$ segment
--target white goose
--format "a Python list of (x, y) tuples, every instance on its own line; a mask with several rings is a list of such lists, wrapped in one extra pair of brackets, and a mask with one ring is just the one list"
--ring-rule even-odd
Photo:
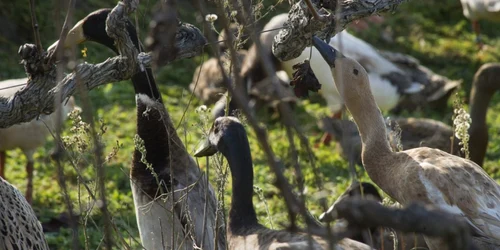
[[(370, 178), (386, 193), (401, 204), (406, 205), (416, 201), (435, 206), (441, 209), (462, 217), (471, 225), (476, 243), (489, 246), (480, 249), (500, 249), (500, 185), (493, 180), (482, 168), (472, 161), (458, 157), (436, 149), (421, 147), (399, 152), (393, 152), (387, 139), (386, 130), (383, 117), (370, 90), (368, 74), (360, 64), (351, 58), (345, 57), (336, 50), (315, 36), (313, 43), (330, 67), (331, 73), (346, 105), (353, 117), (360, 133), (362, 144), (362, 162)], [(443, 241), (438, 239), (424, 238), (430, 249), (448, 249)]]
[(480, 36), (480, 29), (479, 25), (478, 20), (483, 19), (491, 21), (500, 22), (500, 0), (461, 0), (463, 11), (464, 16), (468, 19), (472, 21), (473, 30), (476, 35), (476, 41), (481, 43)]
[[(379, 107), (383, 110), (390, 110), (396, 106), (403, 94), (409, 94), (419, 92), (423, 87), (418, 83), (414, 83), (402, 70), (379, 54), (376, 49), (362, 40), (350, 34), (346, 30), (334, 36), (330, 41), (330, 45), (342, 50), (342, 52), (356, 60), (369, 72), (370, 86), (376, 102)], [(341, 98), (334, 83), (334, 79), (329, 73), (329, 67), (315, 48), (307, 47), (298, 58), (280, 63), (282, 67), (291, 77), (293, 72), (292, 66), (296, 64), (310, 58), (311, 67), (321, 85), (320, 93), (326, 101), (328, 106), (332, 112), (338, 116), (344, 103)], [(272, 18), (262, 30), (270, 30), (282, 27), (287, 19), (287, 14), (281, 14)], [(273, 35), (277, 34), (278, 30)]]
[[(47, 115), (40, 115), (40, 118), (27, 122), (0, 129), (0, 177), (5, 178), (5, 171), (6, 151), (12, 150), (18, 148), (22, 150), (27, 159), (26, 170), (27, 177), (26, 198), (29, 203), (32, 203), (33, 189), (34, 165), (34, 155), (37, 149), (45, 144), (50, 132), (54, 130), (58, 121), (57, 112)], [(8, 97), (12, 96), (26, 85), (28, 78), (19, 78), (0, 81), (0, 96)], [(61, 108), (58, 109), (61, 115), (62, 121), (66, 119), (68, 114), (75, 109), (82, 110), (76, 106), (74, 98), (70, 97), (67, 102), (63, 103)], [(62, 152), (57, 148), (57, 146), (52, 156)]]

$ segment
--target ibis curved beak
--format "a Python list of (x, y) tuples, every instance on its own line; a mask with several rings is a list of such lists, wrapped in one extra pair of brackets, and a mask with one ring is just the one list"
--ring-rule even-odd
[[(80, 20), (68, 33), (66, 38), (64, 42), (64, 48), (70, 48), (86, 41), (87, 39), (85, 35), (83, 30), (83, 26), (84, 20)], [(47, 50), (48, 51), (53, 50), (57, 45), (59, 41), (56, 41), (55, 43), (50, 46)]]
[(313, 36), (313, 46), (319, 51), (323, 58), (327, 63), (329, 65), (332, 67), (335, 67), (335, 60), (337, 59), (338, 55), (342, 55), (338, 51), (325, 42), (323, 41), (319, 38), (315, 36)]
[(218, 152), (218, 150), (216, 146), (211, 143), (208, 137), (205, 140), (200, 143), (200, 145), (194, 154), (195, 157), (211, 156)]

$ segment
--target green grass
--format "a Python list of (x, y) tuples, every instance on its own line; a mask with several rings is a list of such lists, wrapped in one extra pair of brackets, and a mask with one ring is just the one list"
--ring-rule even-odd
[[(489, 48), (478, 53), (468, 21), (463, 18), (459, 1), (454, 0), (413, 1), (404, 4), (393, 14), (386, 14), (386, 23), (381, 27), (374, 27), (358, 36), (381, 48), (411, 54), (432, 70), (453, 79), (464, 79), (462, 95), (467, 97), (473, 75), (479, 66), (486, 62), (500, 61), (500, 53), (497, 49), (500, 44), (500, 31), (494, 29), (494, 24), (483, 22), (484, 40)], [(102, 86), (90, 92), (93, 116), (106, 124), (107, 131), (102, 135), (106, 155), (110, 154), (119, 143), (119, 148), (115, 155), (106, 162), (106, 188), (110, 211), (120, 234), (134, 249), (138, 248), (138, 234), (128, 176), (133, 150), (133, 138), (135, 131), (135, 105), (133, 89), (129, 81)], [(194, 109), (201, 104), (196, 99), (188, 106), (190, 94), (188, 87), (195, 68), (202, 59), (201, 55), (194, 60), (189, 59), (176, 62), (157, 71), (156, 76), (168, 110), (177, 125), (186, 110), (186, 115), (178, 131), (190, 152), (194, 151), (202, 135), (200, 124), (209, 125)], [(68, 162), (64, 163), (64, 173), (74, 208), (83, 213), (79, 228), (80, 244), (91, 249), (101, 248), (103, 223), (101, 214), (84, 189), (82, 183), (95, 190), (96, 182), (90, 148), (84, 154), (74, 153), (73, 157), (83, 178), (79, 178), (76, 172)], [(2, 2), (0, 6), (0, 16), (8, 17), (7, 27), (14, 27), (11, 33), (0, 29), (0, 51), (1, 79), (23, 77), (23, 70), (15, 56), (19, 45), (32, 40), (28, 4), (15, 3), (15, 9)], [(54, 143), (50, 142), (44, 147), (39, 149), (36, 154), (33, 206), (41, 221), (45, 222), (66, 210), (61, 190), (56, 182), (57, 176), (55, 163), (47, 157)], [(259, 147), (252, 130), (248, 129), (254, 162), (255, 179), (253, 184), (262, 189), (264, 200), (254, 196), (255, 205), (260, 219), (266, 226), (270, 226), (266, 209), (266, 203), (269, 208), (274, 227), (278, 227), (288, 221), (284, 203), (273, 184), (273, 177), (264, 154)], [(347, 163), (332, 146), (315, 149), (316, 163), (328, 194), (328, 201), (332, 202), (349, 184)], [(490, 139), (484, 168), (496, 179), (500, 179), (500, 127), (500, 95), (493, 98), (488, 118)], [(312, 144), (322, 135), (315, 123), (318, 118), (328, 113), (323, 101), (315, 102), (304, 100), (294, 114)], [(285, 163), (285, 173), (292, 180), (294, 175), (285, 129), (266, 115), (262, 115), (261, 120), (268, 128), (270, 141), (276, 153)], [(318, 194), (313, 172), (304, 149), (299, 147), (299, 158), (306, 181), (309, 208), (314, 215), (319, 215), (322, 211), (318, 204)], [(25, 188), (25, 159), (20, 150), (8, 151), (7, 170), (8, 180), (24, 192)], [(36, 3), (44, 45), (49, 45), (56, 37), (51, 10), (53, 2)], [(71, 245), (70, 230), (62, 229), (58, 232), (46, 234), (52, 249), (69, 249)], [(116, 2), (91, 0), (85, 3), (79, 3), (75, 18), (81, 18), (91, 11), (100, 7), (112, 7)], [(98, 62), (113, 54), (107, 49), (90, 43), (85, 45), (88, 49), (87, 62)], [(143, 1), (138, 16), (143, 35), (147, 30), (150, 10), (154, 3), (150, 1)], [(92, 146), (87, 134), (70, 132), (71, 121), (67, 121), (64, 136), (86, 139), (88, 147)], [(380, 31), (384, 28), (390, 28), (394, 35), (394, 44), (386, 44), (380, 37)], [(192, 22), (196, 19), (188, 4), (182, 4), (180, 12), (183, 19)], [(427, 109), (407, 116), (431, 117), (437, 119), (441, 117)], [(229, 204), (230, 186), (226, 185), (225, 204)], [(363, 179), (367, 180), (367, 175), (360, 171)], [(286, 9), (286, 4), (280, 4), (280, 9)], [(215, 186), (215, 175), (211, 178)], [(445, 117), (451, 117), (451, 111)]]

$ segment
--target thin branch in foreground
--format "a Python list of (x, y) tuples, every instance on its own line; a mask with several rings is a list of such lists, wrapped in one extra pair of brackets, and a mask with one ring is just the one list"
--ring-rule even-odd
[(39, 53), (41, 52), (43, 48), (42, 45), (39, 31), (39, 27), (36, 16), (34, 0), (29, 0), (30, 6), (30, 11), (32, 24), (32, 28), (34, 33), (34, 36), (35, 44)]
[[(291, 7), (288, 16), (288, 20), (284, 26), (285, 26), (275, 38), (272, 48), (273, 54), (280, 60), (285, 61), (298, 57), (307, 46), (311, 46), (311, 37), (315, 35), (323, 39), (328, 39), (343, 30), (352, 21), (383, 12), (394, 11), (396, 7), (407, 0), (380, 0), (376, 1), (370, 0), (353, 0), (323, 1), (323, 7), (320, 7), (320, 0), (300, 0)], [(306, 1), (312, 1), (313, 6), (312, 9), (318, 9), (318, 13), (312, 12)], [(337, 3), (340, 7), (340, 12), (336, 13)], [(311, 18), (318, 14), (322, 17), (320, 18)]]
[[(65, 203), (67, 212), (69, 216), (68, 223), (71, 229), (72, 233), (72, 249), (79, 249), (79, 233), (78, 222), (76, 218), (75, 213), (71, 199), (67, 188), (66, 181), (64, 173), (64, 166), (61, 161), (61, 157), (55, 157), (56, 166), (59, 186), (62, 191), (64, 203)], [(52, 133), (56, 146), (55, 145), (57, 151), (62, 152), (59, 154), (67, 154), (66, 150), (61, 139), (61, 133), (63, 121), (63, 114), (60, 112), (56, 112), (56, 121), (55, 133)], [(67, 62), (63, 60), (58, 63), (56, 71), (56, 82), (60, 81), (64, 76), (64, 68), (63, 63)], [(67, 8), (65, 20), (63, 26), (66, 25), (68, 19), (73, 17), (72, 9), (74, 8), (74, 0), (70, 0)], [(57, 110), (62, 107), (62, 98), (60, 94), (55, 96), (54, 104)], [(57, 59), (62, 58), (62, 50), (60, 48)], [(52, 62), (51, 57), (47, 61)], [(56, 23), (59, 24), (59, 19)], [(71, 55), (74, 56), (74, 53)]]
[[(47, 69), (39, 70), (47, 60), (47, 55), (37, 53), (35, 46), (31, 44), (26, 44), (20, 47), (19, 53), (23, 59), (24, 68), (30, 76), (27, 86), (18, 92), (13, 96), (7, 98), (0, 96), (0, 128), (5, 128), (19, 123), (31, 121), (41, 114), (49, 114), (54, 112), (55, 106), (54, 104), (55, 96), (61, 94), (61, 101), (74, 94), (76, 87), (76, 74), (79, 78), (79, 83), (88, 91), (105, 84), (130, 79), (139, 69), (137, 60), (142, 64), (149, 64), (152, 56), (148, 53), (141, 53), (137, 54), (135, 47), (128, 36), (124, 35), (129, 40), (125, 41), (121, 38), (117, 39), (126, 46), (120, 46), (120, 56), (110, 58), (103, 62), (98, 64), (94, 64), (82, 63), (76, 66), (74, 72), (68, 75), (60, 82), (56, 83), (56, 65), (48, 65)], [(205, 44), (205, 40), (199, 29), (192, 25), (187, 23), (179, 23), (176, 38), (176, 47), (179, 50), (175, 60), (191, 57), (197, 53), (200, 44)], [(125, 28), (118, 31), (124, 32)]]
[(166, 0), (160, 2), (160, 9), (154, 13), (153, 20), (150, 25), (151, 27), (149, 37), (152, 39), (147, 39), (147, 49), (154, 50), (158, 47), (164, 47), (164, 49), (156, 51), (153, 55), (153, 68), (160, 67), (170, 62), (175, 58), (177, 51), (175, 44), (175, 38), (178, 21), (177, 17), (176, 0)]
[(443, 238), (448, 245), (448, 249), (461, 250), (471, 250), (476, 248), (472, 242), (470, 227), (464, 219), (443, 211), (438, 210), (425, 207), (419, 204), (413, 203), (403, 209), (388, 208), (373, 200), (348, 198), (336, 204), (337, 217), (346, 219), (349, 223), (349, 227), (354, 228), (364, 228), (383, 227), (392, 228), (398, 231), (421, 233), (427, 236)]
[[(75, 6), (76, 1), (74, 0), (70, 0), (68, 6), (68, 10), (67, 10), (65, 18), (58, 41), (65, 41), (67, 35), (69, 31), (69, 24), (72, 23), (71, 20), (73, 17), (73, 13)], [(57, 62), (58, 61), (62, 58), (64, 50), (64, 45), (63, 47), (62, 43), (58, 43), (55, 48), (51, 51), (49, 51), (49, 56), (47, 59), (47, 64), (51, 64), (55, 62), (57, 58)]]

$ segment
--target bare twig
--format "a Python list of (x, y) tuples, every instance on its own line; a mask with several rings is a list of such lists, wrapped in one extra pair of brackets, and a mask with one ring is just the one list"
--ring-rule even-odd
[[(58, 179), (58, 183), (62, 191), (63, 195), (64, 202), (65, 202), (69, 217), (68, 223), (72, 231), (72, 249), (79, 249), (78, 227), (78, 223), (75, 218), (73, 208), (73, 204), (67, 190), (66, 182), (64, 172), (64, 167), (61, 161), (61, 157), (55, 157)], [(53, 134), (54, 139), (56, 143), (56, 149), (62, 153), (67, 153), (61, 139), (61, 134), (63, 119), (61, 112), (56, 112), (56, 122), (55, 134)], [(74, 1), (70, 0), (67, 8), (66, 15), (64, 23), (65, 25), (73, 16), (72, 10), (74, 7)], [(60, 81), (64, 76), (64, 71), (63, 62), (59, 62), (56, 72), (56, 82)], [(55, 95), (54, 105), (56, 106), (56, 111), (58, 108), (62, 108), (62, 99), (61, 94), (57, 94), (59, 95)], [(58, 59), (62, 57), (62, 49), (58, 55)], [(48, 61), (53, 61), (49, 59)], [(74, 52), (72, 55), (74, 56)]]
[[(74, 72), (68, 75), (60, 82), (56, 85), (55, 81), (56, 77), (56, 67), (50, 64), (45, 71), (40, 71), (41, 65), (45, 65), (47, 58), (43, 55), (38, 54), (34, 45), (28, 44), (21, 46), (19, 53), (22, 56), (26, 71), (31, 75), (27, 87), (19, 91), (13, 96), (9, 98), (0, 97), (0, 128), (8, 127), (14, 124), (30, 121), (35, 118), (40, 114), (49, 114), (53, 112), (55, 107), (54, 102), (56, 94), (62, 93), (61, 100), (64, 100), (74, 93), (76, 86), (75, 76), (79, 76), (80, 82), (86, 90), (90, 90), (96, 87), (107, 83), (120, 81), (128, 79), (139, 70), (137, 66), (137, 52), (133, 53), (136, 49), (128, 36), (124, 36), (124, 38), (117, 38), (120, 40), (126, 38), (125, 46), (120, 46), (126, 50), (120, 51), (121, 56), (114, 57), (109, 59), (104, 62), (97, 64), (82, 63), (76, 66)], [(197, 54), (199, 50), (200, 44), (205, 44), (206, 41), (199, 30), (191, 24), (183, 23), (179, 23), (177, 28), (176, 43), (178, 50), (175, 60), (186, 58)], [(151, 60), (151, 56), (146, 53), (139, 53), (141, 61), (147, 66)], [(126, 31), (123, 28), (120, 32)]]
[(42, 51), (42, 45), (40, 37), (39, 28), (39, 27), (36, 16), (34, 0), (31, 0), (29, 1), (30, 5), (30, 9), (32, 25), (33, 30), (34, 34), (34, 38), (36, 46), (38, 53), (41, 53)]
[[(69, 31), (69, 25), (72, 23), (71, 20), (73, 16), (73, 9), (74, 11), (76, 1), (74, 0), (70, 0), (68, 5), (68, 9), (66, 13), (65, 20), (61, 29), (61, 32), (58, 41), (65, 41), (67, 35)], [(49, 51), (49, 56), (47, 59), (47, 64), (51, 64), (55, 62), (53, 61), (59, 60), (62, 58), (64, 50), (64, 46), (60, 45), (63, 43), (58, 43), (54, 49), (53, 51)]]
[(312, 0), (305, 0), (305, 2), (307, 6), (311, 12), (315, 19), (322, 21), (325, 19), (321, 16), (319, 14), (316, 10), (311, 1)]
[[(299, 199), (292, 193), (288, 182), (282, 172), (282, 163), (274, 154), (268, 142), (265, 129), (258, 126), (256, 120), (255, 122), (256, 126), (253, 126), (259, 140), (265, 151), (271, 166), (277, 177), (277, 185), (283, 193), (289, 209), (297, 214), (301, 214), (305, 219), (308, 229), (320, 227), (319, 223), (310, 214), (305, 206), (305, 202), (303, 199)], [(270, 57), (267, 55), (266, 50), (262, 45), (256, 31), (255, 23), (253, 22), (249, 25), (251, 37), (254, 41), (257, 51), (261, 56), (261, 62), (264, 66), (265, 73), (271, 78), (271, 85), (276, 86), (279, 84), (275, 69)], [(297, 133), (301, 141), (301, 145), (307, 145), (308, 143), (301, 130), (294, 119), (290, 114), (292, 114), (290, 107), (287, 103), (281, 102), (278, 105), (278, 109), (281, 115), (282, 122), (287, 126), (292, 127)], [(252, 20), (252, 14), (250, 2), (246, 1), (242, 1), (242, 9), (237, 11), (243, 13), (245, 20)], [(246, 105), (247, 102), (240, 102), (239, 97), (234, 95), (239, 106)], [(279, 90), (275, 90), (280, 98), (281, 99), (283, 94)], [(293, 219), (295, 215), (290, 215), (291, 219)], [(232, 40), (230, 36), (228, 40)], [(324, 206), (326, 210), (326, 202)]]
[[(171, 62), (175, 58), (177, 51), (175, 44), (175, 38), (178, 22), (176, 4), (176, 0), (165, 0), (160, 3), (161, 7), (154, 15), (152, 23), (151, 21), (150, 38), (145, 41), (148, 41), (146, 45), (148, 49), (157, 51), (153, 56), (154, 64), (153, 62), (153, 67), (159, 67)], [(165, 49), (158, 49), (163, 47)]]

